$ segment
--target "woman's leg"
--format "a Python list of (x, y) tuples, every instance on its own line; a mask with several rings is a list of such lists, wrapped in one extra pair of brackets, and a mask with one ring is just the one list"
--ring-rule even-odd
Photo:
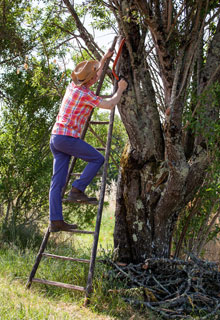
[(84, 141), (80, 139), (78, 139), (77, 144), (78, 153), (77, 157), (89, 163), (87, 165), (84, 169), (79, 179), (75, 180), (72, 185), (74, 187), (83, 192), (84, 192), (86, 188), (90, 183), (96, 175), (100, 168), (103, 164), (105, 160), (104, 156), (94, 148)]
[(61, 197), (62, 189), (65, 184), (68, 171), (68, 168), (70, 157), (68, 154), (58, 151), (54, 145), (54, 141), (53, 136), (51, 137), (50, 146), (51, 150), (53, 154), (54, 159), (53, 164), (53, 175), (51, 181), (50, 191), (49, 196), (50, 216), (50, 220), (63, 220), (62, 209), (62, 201)]
[(79, 158), (87, 162), (88, 163), (79, 179), (75, 180), (73, 184), (74, 187), (83, 192), (88, 185), (92, 180), (100, 168), (103, 164), (105, 159), (104, 159), (103, 155), (90, 145), (84, 141), (79, 138), (77, 138), (66, 136), (62, 136), (54, 135), (54, 147), (61, 153)]

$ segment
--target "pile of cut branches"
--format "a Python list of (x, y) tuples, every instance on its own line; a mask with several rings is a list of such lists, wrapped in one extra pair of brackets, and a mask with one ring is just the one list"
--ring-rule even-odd
[(121, 263), (116, 263), (110, 260), (108, 261), (113, 267), (114, 276), (126, 283), (126, 287), (110, 290), (110, 291), (121, 295), (125, 301), (138, 306), (144, 306), (160, 314), (163, 319), (196, 319), (191, 316), (197, 316), (201, 319), (220, 319), (220, 274), (217, 263), (204, 261), (192, 256), (187, 261), (176, 259), (166, 259), (154, 258), (148, 259), (143, 263), (137, 265), (131, 264), (126, 265)]

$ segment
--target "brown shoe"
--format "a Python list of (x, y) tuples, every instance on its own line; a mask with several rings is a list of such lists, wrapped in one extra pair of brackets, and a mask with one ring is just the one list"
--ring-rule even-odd
[(81, 191), (79, 192), (74, 192), (71, 190), (68, 195), (68, 197), (64, 200), (71, 202), (84, 202), (82, 203), (87, 202), (97, 202), (97, 198), (93, 197), (94, 198), (89, 198), (85, 193)]
[(54, 221), (50, 221), (49, 230), (51, 232), (65, 231), (69, 231), (75, 229), (77, 229), (77, 225), (75, 224), (69, 224), (62, 220), (52, 220)]

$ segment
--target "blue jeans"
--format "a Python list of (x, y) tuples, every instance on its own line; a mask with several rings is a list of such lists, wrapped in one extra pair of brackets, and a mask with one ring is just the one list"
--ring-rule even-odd
[(68, 172), (69, 163), (71, 156), (82, 159), (88, 163), (81, 175), (79, 179), (75, 180), (72, 185), (76, 188), (84, 192), (85, 189), (92, 180), (100, 168), (103, 164), (105, 159), (101, 153), (84, 141), (79, 138), (75, 138), (70, 136), (58, 135), (51, 135), (50, 146), (54, 158), (53, 165), (53, 174), (51, 182), (49, 197), (50, 215), (50, 220), (63, 220), (62, 209), (62, 201), (61, 197), (62, 189), (65, 185)]

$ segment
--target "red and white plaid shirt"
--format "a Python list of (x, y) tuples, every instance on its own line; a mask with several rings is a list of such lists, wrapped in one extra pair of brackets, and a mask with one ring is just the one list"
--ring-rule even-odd
[(67, 88), (67, 89), (54, 125), (52, 130), (52, 134), (64, 135), (76, 137), (80, 137), (81, 132), (83, 127), (93, 108), (97, 106), (102, 100), (102, 98), (96, 95), (89, 89), (84, 86), (76, 86), (72, 81)]

